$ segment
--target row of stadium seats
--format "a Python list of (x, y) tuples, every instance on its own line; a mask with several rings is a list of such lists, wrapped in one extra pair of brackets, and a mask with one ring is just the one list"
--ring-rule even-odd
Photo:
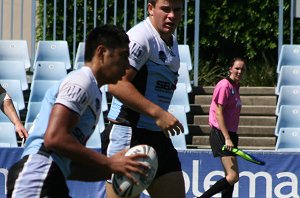
[[(0, 61), (18, 61), (23, 63), (25, 69), (29, 69), (33, 71), (39, 63), (48, 62), (59, 62), (65, 65), (66, 70), (72, 69), (70, 58), (69, 49), (67, 41), (57, 40), (53, 41), (51, 40), (43, 41), (39, 41), (36, 49), (33, 64), (32, 66), (29, 56), (27, 41), (25, 40), (0, 40)], [(178, 48), (181, 61), (182, 62), (186, 63), (188, 70), (192, 70), (192, 64), (190, 51), (188, 45), (180, 44)], [(77, 52), (73, 66), (73, 69), (78, 69), (83, 65), (84, 59), (84, 42), (80, 42), (77, 48)]]
[[(19, 110), (25, 109), (25, 105), (23, 92), (29, 88), (26, 75), (26, 71), (32, 71), (33, 73), (31, 83), (25, 123), (25, 127), (29, 130), (32, 125), (35, 118), (38, 114), (41, 104), (41, 102), (47, 89), (55, 84), (64, 77), (66, 76), (68, 71), (72, 70), (69, 53), (68, 44), (66, 41), (40, 41), (38, 43), (34, 60), (33, 65), (30, 64), (27, 45), (26, 41), (22, 40), (0, 40), (0, 68), (5, 71), (0, 74), (0, 84), (8, 91)], [(192, 90), (191, 84), (190, 83), (189, 72), (192, 68), (191, 56), (188, 45), (179, 45), (179, 47), (181, 62), (177, 87), (174, 94), (169, 111), (177, 117), (184, 125), (185, 133), (180, 136), (172, 137), (174, 144), (178, 149), (182, 149), (186, 148), (185, 136), (188, 132), (186, 113), (190, 111), (188, 95)], [(96, 129), (97, 134), (93, 134), (87, 144), (92, 147), (99, 145), (100, 139), (100, 134), (104, 129), (105, 126), (103, 114)], [(75, 61), (73, 65), (73, 69), (77, 69), (83, 66), (84, 60), (84, 42), (80, 42), (78, 46)], [(106, 94), (107, 87), (101, 87), (103, 99), (102, 108), (103, 112), (108, 110)], [(1, 143), (2, 138), (0, 138)]]
[(275, 130), (275, 135), (278, 136), (276, 146), (276, 151), (300, 151), (300, 96), (300, 45), (282, 45), (281, 51), (277, 67), (278, 80), (275, 92), (278, 96), (277, 104), (276, 109), (277, 120)]

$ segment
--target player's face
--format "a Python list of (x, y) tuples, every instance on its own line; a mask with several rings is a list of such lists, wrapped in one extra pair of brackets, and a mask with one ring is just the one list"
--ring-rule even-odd
[(128, 57), (129, 55), (129, 48), (127, 47), (124, 47), (120, 48), (116, 48), (112, 50), (109, 50), (108, 54), (107, 55), (105, 71), (106, 77), (107, 78), (109, 82), (107, 83), (113, 84), (115, 83), (122, 78), (125, 74), (127, 67), (128, 69), (129, 63)]
[(182, 13), (182, 0), (157, 0), (155, 6), (149, 3), (148, 6), (148, 10), (150, 17), (150, 19), (153, 25), (163, 38), (164, 35), (167, 39), (174, 32), (176, 28), (180, 21)]
[(229, 77), (235, 82), (239, 82), (241, 80), (246, 68), (244, 62), (239, 60), (237, 60), (235, 61), (233, 66), (229, 68), (230, 75)]

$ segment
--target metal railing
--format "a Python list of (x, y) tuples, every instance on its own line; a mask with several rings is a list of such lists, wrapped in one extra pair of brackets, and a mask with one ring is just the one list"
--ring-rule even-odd
[[(62, 29), (63, 33), (63, 37), (59, 40), (66, 40), (66, 34), (73, 34), (72, 43), (68, 43), (73, 47), (73, 63), (74, 61), (78, 40), (76, 40), (77, 30), (76, 31), (78, 15), (77, 17), (79, 8), (83, 10), (83, 23), (82, 34), (84, 39), (87, 32), (87, 3), (93, 3), (93, 26), (96, 27), (98, 22), (97, 9), (99, 9), (99, 4), (103, 5), (104, 12), (102, 20), (103, 23), (110, 23), (117, 24), (117, 14), (123, 11), (123, 28), (128, 31), (128, 18), (129, 14), (134, 17), (134, 24), (139, 23), (138, 14), (138, 8), (144, 8), (143, 14), (145, 19), (147, 16), (147, 0), (134, 0), (134, 13), (128, 13), (128, 5), (129, 1), (125, 0), (83, 0), (83, 6), (81, 7), (77, 5), (77, 0), (73, 0), (73, 32), (67, 32), (67, 6), (70, 1), (64, 0), (43, 0), (43, 15), (42, 20), (37, 18), (37, 8), (41, 1), (35, 0), (0, 0), (0, 39), (21, 40), (27, 40), (29, 48), (29, 52), (33, 61), (34, 57), (36, 44), (37, 25), (43, 25), (42, 40), (46, 40), (46, 30), (48, 24), (46, 15), (49, 8), (48, 5), (50, 1), (53, 6), (53, 21), (51, 21), (53, 30), (53, 40), (57, 40), (57, 30)], [(184, 9), (182, 22), (183, 24), (183, 31), (176, 31), (175, 34), (183, 35), (183, 43), (179, 44), (187, 44), (188, 33), (192, 31), (194, 36), (192, 46), (190, 43), (190, 49), (194, 58), (193, 62), (194, 78), (193, 80), (194, 86), (198, 86), (198, 68), (199, 44), (200, 0), (184, 0)], [(57, 24), (57, 12), (57, 4), (63, 5), (63, 27), (58, 27)], [(108, 7), (108, 3), (113, 3), (113, 21), (109, 21), (107, 11)], [(193, 6), (195, 10), (195, 14), (193, 18), (188, 18), (188, 6)], [(195, 24), (193, 30), (187, 30), (187, 24), (188, 20), (193, 20)], [(121, 1), (124, 6), (122, 10), (118, 5)], [(193, 45), (195, 49), (191, 49)]]

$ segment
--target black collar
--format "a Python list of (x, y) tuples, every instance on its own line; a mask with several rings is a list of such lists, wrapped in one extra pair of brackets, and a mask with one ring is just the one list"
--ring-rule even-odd
[(231, 84), (235, 84), (235, 83), (230, 77), (226, 77), (226, 78)]

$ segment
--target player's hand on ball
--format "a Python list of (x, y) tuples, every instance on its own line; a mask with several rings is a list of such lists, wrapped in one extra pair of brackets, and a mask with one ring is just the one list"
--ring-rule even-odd
[(145, 154), (141, 154), (141, 153), (128, 156), (125, 156), (125, 154), (128, 150), (129, 149), (124, 149), (126, 150), (121, 151), (110, 157), (110, 166), (112, 173), (115, 173), (123, 175), (127, 177), (134, 183), (137, 184), (138, 182), (132, 175), (132, 173), (137, 173), (144, 177), (145, 177), (147, 173), (150, 168), (149, 166), (138, 161), (136, 160), (139, 158), (145, 158), (149, 157)]
[[(116, 194), (121, 197), (135, 197), (138, 195), (149, 186), (155, 177), (157, 171), (158, 165), (158, 161), (156, 152), (153, 147), (149, 146), (150, 145), (140, 144), (142, 145), (137, 145), (131, 148), (126, 152), (125, 156), (137, 156), (133, 158), (132, 159), (148, 165), (151, 169), (145, 170), (147, 172), (146, 176), (144, 175), (132, 172), (130, 178), (133, 177), (139, 182), (134, 183), (127, 177), (123, 175), (118, 174), (114, 174), (112, 178), (112, 183), (113, 189)], [(147, 155), (147, 158), (139, 158), (137, 154), (143, 154)]]

